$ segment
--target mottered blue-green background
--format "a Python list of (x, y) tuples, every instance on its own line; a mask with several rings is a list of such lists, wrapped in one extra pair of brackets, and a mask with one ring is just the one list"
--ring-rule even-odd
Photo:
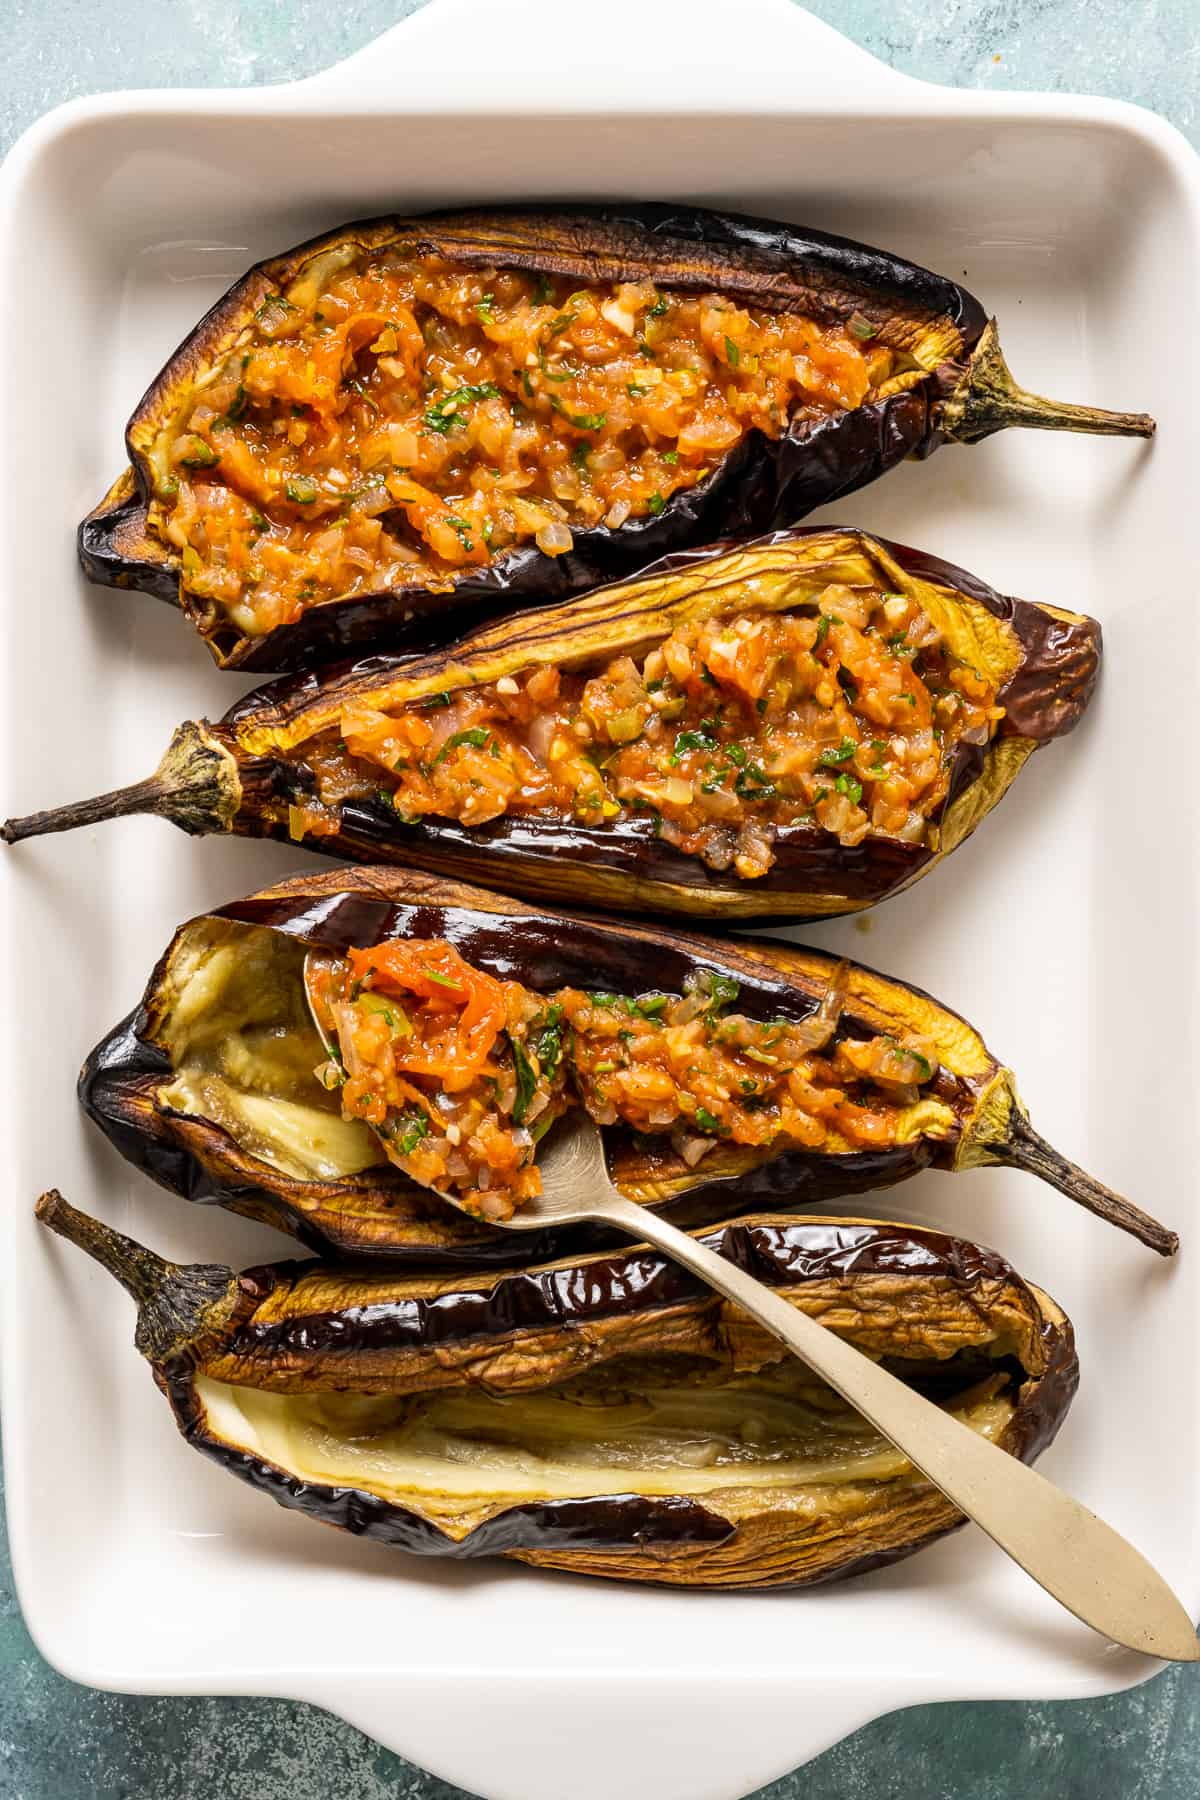
[[(347, 1724), (305, 1705), (265, 1700), (136, 1698), (81, 1689), (57, 1675), (40, 1659), (22, 1623), (0, 1534), (0, 1800), (355, 1800), (467, 1800), (466, 1796), (375, 1745)], [(756, 1796), (755, 1800), (1194, 1800), (1200, 1800), (1200, 1667), (1174, 1668), (1134, 1691), (1094, 1702), (928, 1706), (884, 1718)], [(123, 0), (0, 0), (0, 151), (42, 112), (73, 96), (121, 87), (235, 85), (286, 80), (314, 72), (360, 47), (420, 6), (423, 0), (163, 0), (155, 7)], [(1156, 109), (1196, 139), (1200, 132), (1200, 0), (845, 0), (809, 0), (811, 10), (897, 69), (934, 81), (973, 87), (1071, 90), (1121, 97)]]

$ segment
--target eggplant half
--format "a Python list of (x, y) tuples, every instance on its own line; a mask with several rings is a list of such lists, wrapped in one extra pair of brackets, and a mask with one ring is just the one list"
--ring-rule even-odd
[[(288, 1509), (415, 1554), (465, 1557), (498, 1555), (565, 1571), (701, 1589), (799, 1587), (865, 1572), (908, 1555), (963, 1523), (961, 1516), (883, 1437), (753, 1322), (653, 1250), (629, 1247), (522, 1271), (438, 1279), (306, 1262), (249, 1269), (173, 1265), (48, 1193), (37, 1205), (42, 1222), (98, 1259), (138, 1302), (136, 1340), (189, 1443)], [(922, 1227), (863, 1220), (765, 1216), (720, 1225), (705, 1242), (1010, 1453), (1030, 1463), (1056, 1435), (1078, 1384), (1072, 1327), (1057, 1306), (993, 1252)]]
[[(953, 1172), (991, 1163), (1025, 1169), (1165, 1256), (1177, 1250), (1177, 1235), (1060, 1157), (1032, 1128), (1009, 1072), (965, 1021), (916, 988), (817, 951), (768, 940), (714, 940), (651, 926), (566, 915), (429, 876), (382, 869), (346, 869), (301, 876), (182, 925), (152, 973), (141, 1004), (88, 1057), (78, 1082), (82, 1106), (125, 1157), (170, 1190), (273, 1224), (319, 1249), (424, 1264), (513, 1264), (611, 1240), (589, 1227), (508, 1234), (449, 1205), (388, 1158), (379, 1135), (317, 1077), (327, 1058), (309, 1010), (304, 961), (395, 942), (448, 945), (471, 968), (547, 997), (567, 987), (654, 1011), (666, 996), (702, 991), (736, 996), (738, 1015), (772, 1029), (813, 1020), (838, 996), (829, 1054), (859, 1055), (868, 1042), (919, 1043), (925, 1066), (920, 1086), (898, 1092), (887, 1130), (876, 1141), (823, 1132), (815, 1149), (788, 1137), (748, 1144), (694, 1121), (716, 1141), (701, 1144), (618, 1122), (603, 1127), (610, 1172), (621, 1192), (690, 1228), (765, 1205), (797, 1207), (891, 1185), (928, 1166)], [(561, 1049), (567, 1063), (582, 1060), (568, 1041)]]
[(1150, 437), (1152, 418), (1051, 402), (1016, 386), (982, 306), (960, 285), (883, 252), (802, 228), (687, 207), (628, 205), (560, 210), (493, 209), (353, 223), (252, 268), (206, 315), (151, 384), (126, 429), (129, 466), (79, 529), (80, 560), (93, 581), (144, 589), (182, 608), (222, 667), (282, 672), (372, 647), (420, 651), (446, 642), (469, 622), (566, 599), (680, 548), (784, 527), (944, 441), (972, 443), (1010, 425)]
[(627, 583), (483, 630), (447, 651), (416, 659), (371, 658), (345, 671), (287, 677), (239, 701), (221, 721), (181, 725), (155, 777), (101, 798), (5, 822), (6, 842), (137, 812), (159, 813), (190, 833), (230, 832), (295, 841), (336, 857), (465, 875), (531, 897), (716, 920), (815, 918), (860, 910), (910, 885), (957, 846), (1000, 800), (1032, 751), (1074, 728), (1094, 691), (1102, 650), (1099, 624), (1058, 607), (1003, 597), (970, 575), (928, 555), (848, 530), (798, 528), (748, 545), (675, 555)]

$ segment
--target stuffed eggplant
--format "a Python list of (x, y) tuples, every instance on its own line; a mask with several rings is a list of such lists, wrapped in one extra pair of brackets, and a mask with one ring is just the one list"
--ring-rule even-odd
[(495, 1228), (538, 1189), (537, 1144), (567, 1106), (583, 1105), (603, 1129), (611, 1175), (622, 1192), (691, 1226), (767, 1203), (798, 1206), (889, 1185), (927, 1166), (954, 1171), (990, 1163), (1025, 1168), (1165, 1255), (1178, 1247), (1174, 1234), (1066, 1162), (1033, 1131), (1008, 1072), (963, 1020), (918, 990), (822, 953), (761, 939), (711, 940), (646, 926), (558, 914), (434, 878), (380, 869), (305, 875), (183, 925), (153, 972), (141, 1004), (90, 1055), (80, 1075), (81, 1104), (124, 1155), (170, 1189), (274, 1224), (321, 1248), (424, 1262), (516, 1262), (604, 1239), (588, 1228), (507, 1235)]
[[(137, 1342), (189, 1443), (282, 1505), (357, 1534), (423, 1555), (502, 1556), (569, 1571), (695, 1588), (790, 1588), (849, 1576), (903, 1558), (962, 1523), (961, 1516), (908, 1462), (774, 1339), (657, 1252), (628, 1248), (525, 1271), (436, 1280), (301, 1262), (249, 1270), (173, 1265), (74, 1209), (53, 1191), (37, 1204), (43, 1222), (102, 1262), (138, 1301)], [(992, 1252), (919, 1226), (767, 1216), (721, 1226), (705, 1241), (1009, 1452), (1030, 1463), (1058, 1432), (1079, 1380), (1071, 1326), (1058, 1307)]]
[(798, 529), (747, 546), (672, 557), (635, 580), (480, 632), (449, 651), (414, 660), (373, 658), (341, 674), (289, 677), (239, 702), (220, 723), (182, 726), (156, 778), (102, 799), (6, 823), (8, 842), (133, 811), (159, 812), (190, 832), (230, 831), (292, 839), (330, 854), (466, 874), (528, 895), (718, 919), (819, 917), (863, 908), (908, 885), (954, 848), (1000, 799), (1032, 750), (1072, 729), (1086, 707), (1098, 675), (1101, 635), (1093, 619), (1001, 596), (949, 564), (851, 531)]
[(959, 285), (884, 253), (803, 229), (689, 208), (628, 206), (536, 212), (504, 209), (378, 220), (343, 228), (251, 269), (205, 317), (150, 386), (126, 430), (130, 466), (79, 530), (81, 562), (93, 580), (145, 589), (182, 607), (222, 666), (260, 670), (298, 669), (365, 645), (425, 649), (447, 641), (468, 621), (572, 596), (681, 547), (786, 526), (945, 439), (971, 443), (1009, 425), (1150, 436), (1151, 418), (1051, 403), (1015, 386), (981, 305)]

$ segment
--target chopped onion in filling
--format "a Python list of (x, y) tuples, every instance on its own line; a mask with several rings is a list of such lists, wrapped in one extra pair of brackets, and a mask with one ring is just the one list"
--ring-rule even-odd
[(572, 550), (575, 532), (661, 512), (675, 493), (696, 486), (752, 430), (777, 438), (796, 414), (816, 419), (857, 407), (914, 366), (909, 358), (833, 324), (738, 304), (718, 293), (691, 295), (642, 280), (572, 288), (566, 279), (502, 268), (471, 269), (392, 247), (348, 253), (339, 266), (268, 297), (226, 361), (196, 379), (183, 417), (164, 429), (154, 459), (162, 466), (152, 524), (180, 556), (184, 588), (253, 638), (294, 620), (322, 600), (410, 585), (445, 590), (523, 542), (554, 558)]
[(356, 698), (344, 707), (338, 727), (306, 747), (318, 793), (293, 819), (293, 836), (337, 830), (337, 805), (353, 797), (383, 800), (403, 822), (446, 817), (475, 828), (509, 815), (551, 815), (602, 828), (619, 819), (642, 818), (660, 838), (715, 870), (753, 881), (771, 870), (779, 831), (805, 826), (853, 849), (870, 835), (925, 844), (948, 796), (960, 746), (986, 743), (1003, 717), (994, 683), (955, 656), (914, 598), (834, 584), (821, 591), (811, 610), (756, 615), (749, 611), (677, 628), (638, 661), (625, 654), (582, 674), (541, 666), (387, 711)]
[(916, 1037), (838, 1038), (842, 998), (840, 974), (810, 1018), (757, 1020), (731, 1011), (739, 984), (709, 969), (688, 980), (684, 994), (652, 993), (634, 997), (567, 987), (546, 998), (512, 981), (502, 982), (469, 965), (447, 941), (399, 939), (310, 965), (310, 999), (338, 1055), (315, 1071), (322, 1086), (340, 1090), (344, 1118), (369, 1124), (393, 1163), (484, 1219), (502, 1221), (542, 1190), (535, 1162), (537, 1141), (571, 1102), (582, 1104), (597, 1123), (666, 1137), (689, 1167), (721, 1142), (750, 1147), (842, 1151), (895, 1144), (904, 1112), (939, 1072), (934, 1046)]

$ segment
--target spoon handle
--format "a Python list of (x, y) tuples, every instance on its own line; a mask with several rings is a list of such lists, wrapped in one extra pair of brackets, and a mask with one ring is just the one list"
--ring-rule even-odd
[(1091, 1511), (1036, 1472), (936, 1406), (774, 1292), (661, 1218), (615, 1193), (591, 1214), (654, 1245), (742, 1308), (793, 1351), (899, 1449), (941, 1491), (1023, 1569), (1081, 1621), (1120, 1645), (1163, 1660), (1200, 1661), (1200, 1644), (1188, 1614), (1164, 1580), (1135, 1548)]

